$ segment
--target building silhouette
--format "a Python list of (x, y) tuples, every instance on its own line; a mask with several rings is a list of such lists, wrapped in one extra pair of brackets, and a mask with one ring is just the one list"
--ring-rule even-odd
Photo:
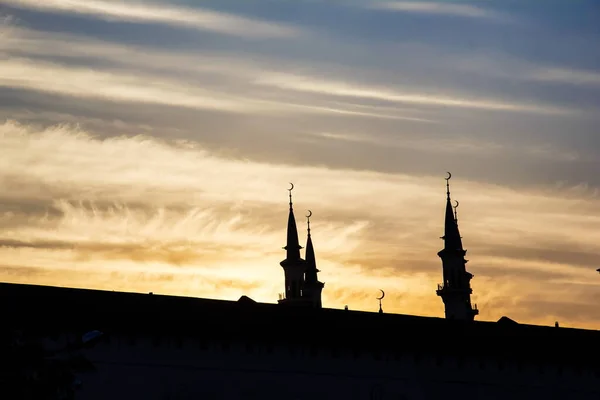
[(322, 308), (321, 294), (324, 284), (318, 280), (318, 270), (316, 264), (315, 254), (310, 231), (310, 216), (313, 214), (310, 212), (307, 218), (307, 242), (306, 246), (305, 259), (301, 258), (300, 250), (303, 248), (299, 243), (298, 232), (295, 218), (293, 208), (292, 196), (293, 184), (289, 190), (289, 211), (287, 227), (287, 242), (284, 248), (286, 251), (286, 257), (280, 264), (284, 270), (285, 290), (284, 294), (280, 295), (279, 304), (285, 305), (308, 306)]
[[(443, 300), (446, 318), (472, 321), (479, 312), (476, 306), (472, 307), (470, 297), (472, 293), (470, 282), (474, 275), (466, 271), (466, 251), (463, 247), (462, 240), (459, 230), (457, 212), (458, 203), (453, 208), (451, 199), (449, 181), (451, 177), (451, 172), (446, 179), (447, 194), (444, 227), (444, 247), (438, 254), (442, 261), (443, 269), (443, 283), (438, 285), (436, 292)], [(301, 256), (301, 249), (295, 216), (293, 208), (292, 193), (295, 185), (291, 184), (289, 191), (289, 210), (287, 226), (286, 257), (280, 264), (284, 271), (284, 278), (285, 292), (279, 295), (279, 304), (322, 308), (321, 294), (325, 284), (318, 280), (318, 270), (316, 266), (316, 259), (310, 231), (310, 218), (313, 214), (310, 210), (307, 219), (307, 242), (304, 260)], [(379, 312), (382, 312), (381, 301)]]
[[(87, 400), (122, 399), (311, 399), (427, 400), (432, 399), (553, 399), (600, 400), (600, 331), (591, 330), (525, 325), (503, 316), (496, 322), (474, 321), (478, 309), (471, 306), (471, 274), (466, 271), (466, 255), (458, 227), (457, 209), (452, 207), (448, 181), (444, 227), (444, 248), (438, 253), (443, 265), (443, 282), (436, 291), (445, 304), (445, 318), (424, 317), (383, 313), (322, 308), (321, 296), (324, 285), (319, 279), (308, 214), (306, 252), (303, 260), (290, 189), (285, 258), (280, 264), (283, 269), (285, 292), (276, 304), (259, 303), (245, 296), (233, 301), (133, 293), (0, 283), (0, 328), (4, 333), (25, 332), (50, 348), (72, 348), (84, 332), (103, 332), (94, 346), (80, 350), (96, 369), (76, 376), (81, 385), (74, 398)], [(0, 398), (20, 398), (12, 394), (2, 393), (0, 384)], [(31, 370), (30, 365), (21, 366), (23, 370)], [(1, 371), (11, 370), (6, 364)]]

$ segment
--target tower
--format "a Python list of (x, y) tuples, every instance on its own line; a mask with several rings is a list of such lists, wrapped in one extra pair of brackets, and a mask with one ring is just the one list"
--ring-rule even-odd
[(280, 264), (284, 271), (285, 281), (285, 294), (280, 296), (279, 303), (282, 304), (296, 303), (304, 301), (302, 297), (304, 286), (304, 275), (306, 268), (306, 261), (300, 257), (300, 249), (302, 248), (299, 243), (297, 228), (293, 211), (292, 192), (294, 185), (290, 183), (291, 187), (288, 189), (289, 193), (289, 213), (287, 227), (287, 239), (286, 246), (282, 249), (286, 249), (286, 258)]
[(449, 181), (452, 175), (449, 173), (446, 179), (447, 193), (444, 229), (444, 248), (438, 254), (442, 261), (443, 271), (443, 283), (438, 285), (437, 295), (441, 297), (445, 306), (445, 315), (447, 319), (452, 319), (472, 321), (479, 312), (477, 308), (472, 306), (470, 296), (472, 292), (470, 285), (470, 281), (474, 276), (466, 271), (466, 263), (469, 261), (465, 259), (466, 252), (463, 248), (462, 239), (459, 232), (456, 208), (458, 207), (458, 201), (455, 207), (452, 206), (450, 194)]
[(320, 308), (322, 307), (321, 295), (324, 284), (318, 280), (318, 272), (320, 272), (317, 268), (316, 263), (316, 259), (311, 236), (310, 222), (310, 218), (312, 215), (312, 211), (308, 210), (309, 214), (307, 216), (307, 240), (305, 256), (306, 262), (306, 266), (303, 295), (308, 303), (310, 303), (313, 307)]

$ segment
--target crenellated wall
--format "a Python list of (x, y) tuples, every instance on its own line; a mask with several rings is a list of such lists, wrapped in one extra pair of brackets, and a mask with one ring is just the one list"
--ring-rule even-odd
[(77, 399), (312, 399), (407, 399), (524, 399), (543, 398), (600, 399), (600, 378), (597, 371), (583, 370), (555, 365), (520, 363), (516, 360), (466, 359), (415, 352), (408, 348), (405, 353), (395, 354), (355, 352), (351, 349), (331, 349), (291, 345), (272, 345), (253, 342), (230, 342), (204, 341), (190, 338), (142, 337), (113, 335), (85, 352), (86, 356), (97, 366), (97, 372), (80, 376), (83, 383)]

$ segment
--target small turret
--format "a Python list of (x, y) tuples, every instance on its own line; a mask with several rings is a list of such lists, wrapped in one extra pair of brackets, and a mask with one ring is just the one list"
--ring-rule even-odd
[(312, 215), (312, 211), (308, 210), (309, 214), (307, 216), (307, 240), (305, 257), (306, 261), (306, 267), (303, 296), (311, 302), (314, 307), (322, 308), (321, 295), (324, 284), (318, 280), (318, 272), (320, 272), (317, 268), (315, 254), (311, 236), (310, 223), (310, 218)]

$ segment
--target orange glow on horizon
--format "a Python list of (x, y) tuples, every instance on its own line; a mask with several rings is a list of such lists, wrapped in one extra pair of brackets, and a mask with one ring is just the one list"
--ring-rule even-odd
[[(234, 299), (244, 294), (262, 302), (275, 302), (283, 287), (283, 273), (278, 263), (283, 259), (287, 210), (287, 181), (295, 181), (294, 209), (313, 209), (311, 228), (321, 280), (326, 283), (323, 295), (324, 307), (377, 311), (377, 289), (386, 290), (385, 312), (443, 317), (442, 301), (435, 295), (436, 284), (441, 281), (441, 263), (436, 254), (440, 248), (445, 194), (444, 176), (426, 178), (365, 172), (347, 172), (323, 168), (270, 165), (219, 158), (199, 148), (185, 148), (147, 138), (96, 139), (65, 126), (41, 131), (9, 122), (0, 127), (0, 145), (8, 151), (2, 161), (3, 183), (18, 172), (23, 185), (2, 191), (24, 201), (13, 212), (3, 214), (0, 280), (12, 282)], [(478, 304), (481, 313), (477, 320), (496, 320), (504, 314), (522, 323), (553, 324), (556, 319), (563, 325), (599, 329), (600, 319), (593, 302), (600, 285), (590, 264), (600, 229), (600, 218), (590, 217), (588, 210), (600, 208), (598, 201), (583, 190), (560, 192), (542, 189), (516, 193), (506, 188), (464, 181), (455, 175), (451, 190), (461, 198), (460, 229), (470, 256), (469, 271), (475, 274), (473, 302)], [(301, 244), (306, 238), (304, 221), (297, 216)], [(580, 253), (569, 253), (575, 239)], [(552, 229), (561, 220), (561, 235)], [(81, 157), (69, 157), (75, 151)]]

